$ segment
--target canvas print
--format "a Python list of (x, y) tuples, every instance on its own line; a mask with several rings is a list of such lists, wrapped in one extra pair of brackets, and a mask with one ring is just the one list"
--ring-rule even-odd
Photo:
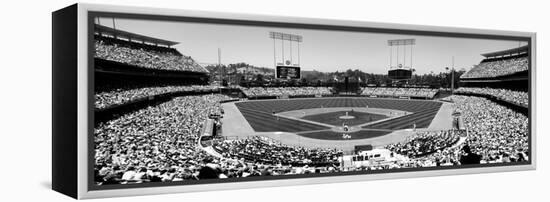
[(94, 17), (91, 45), (93, 64), (93, 130), (90, 154), (93, 187), (157, 185), (209, 183), (279, 179), (285, 177), (309, 177), (392, 172), (418, 172), (437, 169), (529, 164), (531, 152), (528, 111), (530, 106), (529, 97), (530, 41), (374, 32), (346, 31), (266, 26), (104, 17)]

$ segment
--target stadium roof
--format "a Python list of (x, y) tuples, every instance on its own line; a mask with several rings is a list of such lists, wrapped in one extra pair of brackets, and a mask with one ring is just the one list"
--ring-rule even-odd
[(121, 36), (129, 39), (130, 40), (136, 41), (141, 41), (145, 43), (151, 43), (156, 45), (160, 45), (171, 46), (178, 44), (178, 42), (168, 41), (169, 40), (160, 39), (143, 35), (120, 30), (105, 26), (97, 24), (95, 24), (95, 31), (101, 34), (105, 34), (114, 36), (118, 37)]
[(527, 46), (529, 45), (524, 45), (526, 46), (520, 46), (522, 47), (515, 48), (499, 51), (482, 54), (481, 55), (488, 58), (500, 56), (512, 55), (513, 54), (520, 53), (524, 53), (528, 52), (529, 47)]

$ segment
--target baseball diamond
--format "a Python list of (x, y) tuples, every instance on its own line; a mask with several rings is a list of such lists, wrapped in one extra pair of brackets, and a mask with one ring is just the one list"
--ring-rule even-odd
[[(286, 111), (308, 109), (325, 107), (326, 108), (336, 107), (359, 108), (377, 108), (399, 110), (411, 112), (411, 114), (370, 125), (362, 126), (365, 128), (395, 130), (409, 128), (415, 123), (417, 128), (424, 128), (429, 125), (441, 106), (441, 102), (418, 100), (375, 99), (369, 98), (327, 98), (323, 99), (304, 99), (282, 100), (254, 101), (236, 103), (236, 105), (246, 119), (257, 132), (273, 132), (277, 131), (286, 132), (301, 132), (328, 129), (326, 126), (318, 125), (298, 119), (290, 119), (283, 117), (277, 117), (272, 114)], [(277, 124), (272, 124), (275, 119)]]

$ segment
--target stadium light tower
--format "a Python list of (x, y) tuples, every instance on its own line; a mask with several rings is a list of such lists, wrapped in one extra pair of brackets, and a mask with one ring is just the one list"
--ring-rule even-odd
[[(412, 78), (413, 60), (413, 47), (416, 43), (416, 39), (395, 39), (393, 40), (388, 40), (387, 43), (390, 48), (389, 61), (389, 69), (388, 74), (389, 78), (393, 81), (408, 81)], [(393, 64), (394, 60), (393, 52), (394, 54), (394, 49), (396, 50), (395, 65)], [(407, 51), (409, 54), (410, 59), (407, 64)], [(400, 57), (400, 52), (404, 53)]]
[[(294, 66), (300, 66), (300, 44), (303, 40), (303, 37), (301, 35), (297, 35), (278, 32), (269, 32), (269, 38), (273, 39), (274, 49), (274, 60), (275, 66), (279, 65)], [(281, 41), (282, 48), (281, 53), (282, 51), (281, 63), (277, 63), (276, 52), (277, 52), (276, 47), (276, 43), (277, 39)], [(289, 41), (290, 45), (290, 59), (286, 60), (285, 59), (285, 45), (284, 41)], [(293, 44), (293, 40), (296, 43), (297, 47), (297, 63), (294, 62), (293, 53), (292, 53), (294, 48)]]
[[(393, 40), (388, 40), (388, 45), (390, 48), (390, 69), (397, 68), (402, 68), (404, 67), (409, 68), (413, 68), (412, 61), (413, 63), (413, 46), (417, 44), (415, 39), (395, 39)], [(396, 63), (394, 67), (393, 62), (393, 52), (395, 46), (396, 51), (396, 55), (395, 59)], [(407, 67), (407, 52), (409, 52), (409, 55), (410, 59)], [(402, 57), (398, 54), (402, 51), (403, 53)], [(400, 47), (404, 47), (401, 50)], [(403, 61), (401, 64), (401, 58), (402, 60)]]
[[(303, 37), (301, 35), (297, 35), (278, 32), (269, 32), (269, 38), (273, 39), (274, 68), (276, 69), (275, 74), (276, 78), (297, 79), (301, 78), (300, 69), (300, 44), (303, 40)], [(288, 41), (290, 44), (290, 59), (285, 59), (285, 41)], [(279, 39), (281, 42), (281, 50), (282, 56), (279, 62), (276, 55), (277, 51), (277, 42)], [(294, 49), (293, 42), (297, 45), (297, 62), (294, 61), (293, 52)]]

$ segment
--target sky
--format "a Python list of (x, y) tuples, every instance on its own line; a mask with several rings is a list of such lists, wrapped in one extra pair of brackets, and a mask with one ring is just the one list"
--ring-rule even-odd
[[(344, 71), (348, 69), (358, 69), (369, 73), (386, 74), (390, 65), (390, 52), (392, 60), (392, 66), (399, 64), (416, 69), (416, 74), (437, 73), (445, 71), (445, 67), (451, 67), (453, 59), (455, 69), (464, 69), (468, 70), (484, 58), (479, 54), (514, 48), (526, 44), (525, 42), (498, 40), (441, 37), (360, 32), (324, 30), (318, 30), (270, 27), (230, 25), (144, 20), (125, 19), (117, 18), (115, 24), (117, 29), (162, 39), (178, 42), (174, 47), (183, 54), (191, 57), (201, 64), (213, 64), (218, 62), (218, 47), (221, 51), (221, 64), (227, 64), (243, 62), (256, 66), (274, 68), (274, 60), (281, 62), (288, 60), (292, 57), (292, 63), (298, 63), (298, 51), (300, 57), (299, 62), (302, 70), (315, 70), (325, 72)], [(278, 40), (274, 42), (269, 36), (270, 31), (301, 35), (304, 41), (299, 44), (299, 51), (296, 42), (292, 44)], [(410, 46), (403, 48), (389, 47), (386, 41), (395, 39), (416, 39), (416, 44), (412, 48), (412, 64)], [(99, 23), (104, 26), (113, 27), (113, 18), (100, 18)], [(289, 53), (292, 46), (292, 55)]]

